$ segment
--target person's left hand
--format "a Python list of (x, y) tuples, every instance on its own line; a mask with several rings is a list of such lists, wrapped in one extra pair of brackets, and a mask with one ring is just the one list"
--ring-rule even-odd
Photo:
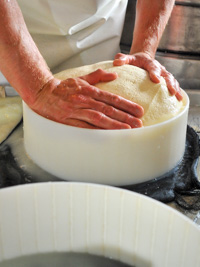
[(117, 73), (110, 73), (100, 69), (84, 76), (77, 78), (69, 78), (62, 81), (54, 77), (43, 86), (41, 90), (38, 91), (35, 101), (29, 106), (36, 112), (42, 116), (60, 123), (83, 128), (98, 129), (128, 129), (142, 127), (142, 120), (140, 119), (144, 113), (144, 109), (139, 105), (120, 96), (101, 90), (95, 86), (96, 83), (103, 82), (107, 82), (117, 79)]
[(120, 66), (126, 64), (128, 64), (136, 66), (145, 69), (149, 74), (151, 81), (155, 83), (159, 83), (160, 81), (161, 76), (165, 79), (169, 92), (173, 95), (175, 95), (180, 102), (183, 98), (182, 92), (178, 82), (173, 76), (170, 72), (167, 71), (165, 67), (161, 65), (158, 61), (152, 58), (151, 57), (151, 56), (146, 53), (140, 52), (141, 53), (136, 53), (132, 55), (128, 55), (120, 53), (117, 54), (113, 63), (114, 66)]

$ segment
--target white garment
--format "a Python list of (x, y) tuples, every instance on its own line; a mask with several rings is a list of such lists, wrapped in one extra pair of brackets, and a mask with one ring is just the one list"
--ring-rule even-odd
[(24, 0), (18, 0), (21, 9), (28, 28), (42, 55), (53, 72), (57, 72), (67, 68), (75, 67), (87, 64), (91, 64), (99, 61), (113, 59), (115, 54), (119, 51), (119, 44), (124, 21), (125, 13), (128, 0), (34, 0), (30, 1)]

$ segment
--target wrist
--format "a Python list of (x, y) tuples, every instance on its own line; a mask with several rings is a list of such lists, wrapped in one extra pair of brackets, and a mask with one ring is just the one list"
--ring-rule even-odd
[(142, 50), (144, 51), (136, 50), (133, 49), (132, 51), (131, 49), (129, 54), (132, 55), (136, 55), (144, 57), (148, 59), (153, 60), (155, 59), (155, 55), (148, 51)]
[(149, 40), (148, 39), (143, 42), (135, 43), (137, 42), (133, 41), (130, 51), (130, 54), (142, 53), (146, 55), (150, 58), (153, 59), (155, 58), (155, 54), (157, 49), (156, 50), (157, 46), (157, 41), (155, 46), (154, 42), (155, 44), (155, 41), (151, 40), (153, 39)]
[(57, 87), (60, 83), (61, 82), (60, 80), (56, 78), (52, 75), (45, 83), (43, 83), (39, 90), (38, 89), (34, 97), (33, 101), (29, 102), (29, 107), (30, 107), (37, 112), (39, 112), (41, 107), (40, 106), (42, 102), (48, 102), (48, 96), (53, 93), (53, 92)]

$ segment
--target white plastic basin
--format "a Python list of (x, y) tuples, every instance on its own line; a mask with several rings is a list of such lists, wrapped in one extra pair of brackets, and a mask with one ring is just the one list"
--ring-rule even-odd
[[(171, 208), (155, 200), (136, 193), (107, 186), (82, 183), (74, 183), (58, 182), (56, 183), (46, 183), (18, 186), (0, 190), (0, 267), (2, 262), (23, 256), (46, 253), (73, 252), (88, 253), (111, 258), (138, 267), (192, 267), (200, 266), (199, 248), (200, 244), (200, 229), (187, 217)], [(27, 266), (36, 266), (31, 264)]]

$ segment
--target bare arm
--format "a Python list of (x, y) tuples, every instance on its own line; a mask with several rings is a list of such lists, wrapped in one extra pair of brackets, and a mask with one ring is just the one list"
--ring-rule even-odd
[(85, 128), (99, 128), (112, 129), (133, 128), (142, 126), (142, 121), (137, 118), (143, 116), (143, 108), (138, 105), (120, 97), (104, 91), (100, 90), (94, 86), (95, 83), (109, 81), (116, 79), (118, 75), (100, 70), (77, 79), (69, 79), (62, 81), (54, 78), (28, 31), (21, 12), (16, 0), (0, 0), (0, 69), (9, 82), (16, 90), (27, 104), (36, 112), (45, 117), (62, 123)]
[(31, 37), (28, 31), (23, 18), (20, 8), (15, 0), (9, 1), (5, 0), (1, 0), (0, 5), (0, 69), (7, 79), (10, 84), (14, 87), (28, 105), (30, 105), (35, 102), (37, 93), (53, 76), (47, 66), (37, 47)]
[(160, 76), (164, 77), (165, 80), (170, 93), (176, 96), (178, 100), (182, 100), (182, 95), (181, 90), (178, 83), (175, 79), (172, 74), (167, 71), (159, 62), (155, 60), (155, 54), (161, 38), (172, 11), (174, 4), (175, 0), (137, 0), (135, 25), (133, 35), (133, 39), (130, 51), (130, 55), (125, 55), (120, 53), (116, 55), (114, 65), (131, 64), (142, 68), (148, 71), (151, 80), (157, 84), (160, 80)]
[(153, 58), (154, 58), (159, 43), (163, 33), (172, 11), (174, 4), (175, 0), (138, 0), (136, 8), (136, 17), (134, 30), (133, 35), (133, 40), (130, 52), (132, 54), (140, 52), (144, 52), (148, 54)]

